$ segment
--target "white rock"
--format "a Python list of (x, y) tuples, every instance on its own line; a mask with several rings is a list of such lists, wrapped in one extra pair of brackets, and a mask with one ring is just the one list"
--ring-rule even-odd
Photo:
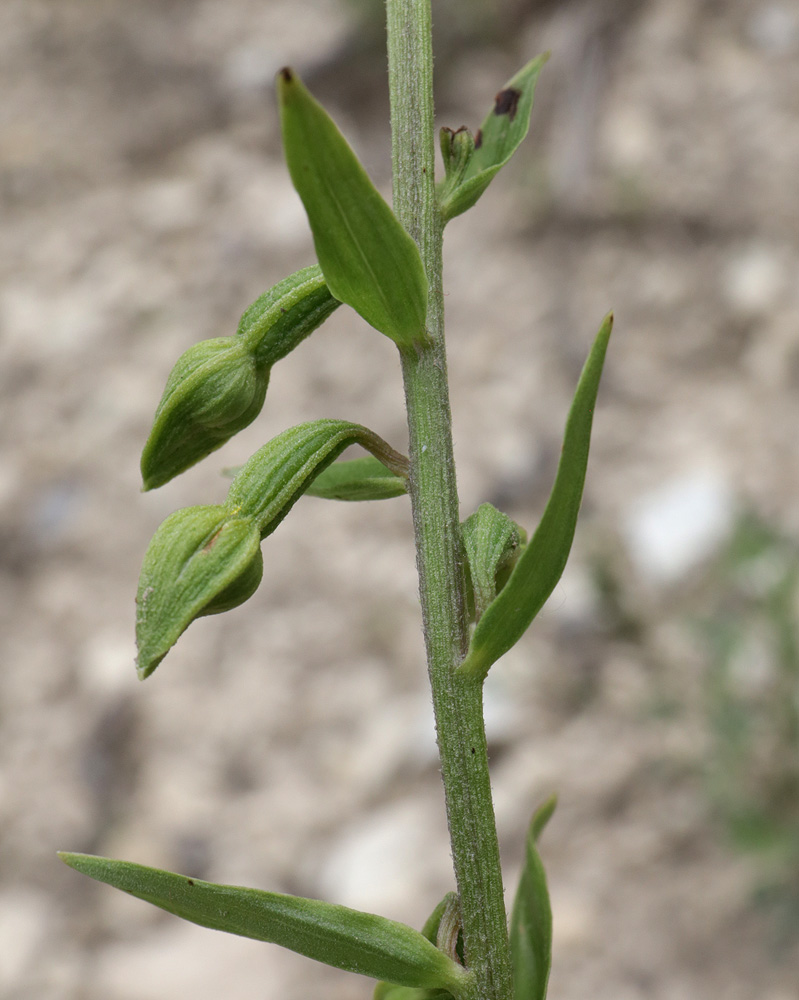
[(12, 991), (15, 986), (22, 990), (23, 980), (46, 949), (45, 943), (50, 932), (50, 913), (52, 906), (45, 896), (34, 891), (18, 889), (6, 891), (0, 895), (0, 969), (0, 984), (6, 984)]
[(183, 177), (171, 177), (152, 180), (142, 184), (135, 195), (134, 208), (140, 221), (149, 229), (157, 233), (170, 233), (188, 228), (201, 220), (203, 209), (202, 199), (198, 184), (194, 180)]
[(447, 853), (447, 834), (443, 805), (436, 811), (432, 802), (421, 799), (408, 799), (388, 804), (378, 811), (360, 817), (342, 836), (329, 854), (319, 877), (321, 894), (326, 898), (353, 907), (371, 912), (383, 912), (411, 920), (414, 900), (425, 895), (427, 885), (438, 878)]
[(264, 1000), (274, 1000), (285, 995), (287, 984), (284, 968), (287, 964), (282, 950), (239, 937), (215, 932), (170, 918), (161, 920), (151, 933), (139, 940), (115, 943), (103, 949), (95, 960), (93, 979), (98, 996), (113, 997), (117, 1000), (161, 1000), (165, 997), (191, 997), (195, 1000), (215, 1000), (219, 997), (257, 995)]
[(523, 723), (524, 719), (519, 700), (514, 698), (502, 671), (493, 671), (488, 674), (484, 688), (484, 714), (486, 735), (489, 743), (500, 743), (509, 741), (519, 730)]
[(771, 310), (784, 284), (784, 277), (782, 265), (774, 248), (761, 243), (756, 243), (740, 251), (731, 257), (725, 265), (722, 282), (724, 295), (733, 307), (743, 313), (757, 315)]
[(566, 626), (579, 627), (590, 623), (596, 619), (599, 609), (596, 587), (587, 568), (572, 560), (568, 562), (561, 578), (546, 605), (544, 614), (557, 620)]
[(747, 32), (752, 41), (760, 48), (768, 52), (780, 55), (788, 54), (799, 48), (799, 12), (795, 5), (795, 0), (777, 0), (777, 2), (764, 3), (757, 7), (750, 16), (747, 28)]
[(92, 634), (82, 646), (82, 654), (79, 659), (81, 675), (87, 690), (114, 695), (127, 689), (132, 691), (136, 683), (133, 668), (136, 657), (136, 647), (131, 628), (122, 630), (120, 624), (114, 623)]
[(727, 482), (720, 476), (707, 469), (699, 469), (685, 474), (666, 483), (650, 493), (635, 500), (624, 517), (622, 532), (632, 560), (641, 575), (656, 583), (670, 583), (675, 582), (713, 553), (731, 530), (734, 514), (733, 498)]
[(408, 757), (411, 762), (421, 768), (438, 760), (438, 752), (435, 731), (435, 718), (431, 695), (425, 689), (416, 700), (415, 711), (410, 729), (411, 734), (408, 744)]
[(282, 64), (280, 54), (273, 49), (258, 42), (247, 42), (235, 48), (228, 54), (223, 67), (223, 78), (228, 87), (234, 91), (250, 91), (271, 88), (275, 76)]

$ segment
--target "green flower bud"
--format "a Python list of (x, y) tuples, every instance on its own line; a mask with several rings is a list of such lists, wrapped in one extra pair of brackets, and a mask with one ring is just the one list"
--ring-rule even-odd
[(442, 198), (450, 191), (455, 189), (459, 183), (464, 173), (475, 148), (475, 138), (469, 129), (464, 125), (456, 130), (448, 127), (443, 127), (439, 134), (441, 150), (445, 168), (445, 180), (442, 186)]
[(258, 525), (262, 539), (273, 532), (299, 498), (306, 493), (313, 482), (349, 445), (358, 444), (380, 460), (386, 471), (404, 479), (407, 474), (407, 460), (367, 427), (341, 420), (321, 419), (290, 428), (268, 442), (239, 469), (231, 485), (227, 499), (228, 507), (249, 517)]
[(531, 61), (509, 80), (495, 96), (493, 109), (489, 112), (473, 139), (467, 130), (443, 130), (440, 140), (447, 174), (437, 187), (437, 196), (441, 213), (445, 222), (464, 212), (476, 203), (500, 169), (506, 165), (528, 132), (537, 81), (541, 70), (548, 58), (548, 53)]
[(260, 548), (260, 532), (256, 523), (224, 505), (186, 507), (173, 513), (158, 528), (146, 552), (138, 589), (136, 630), (138, 650), (137, 668), (141, 680), (150, 675), (191, 622), (202, 615), (218, 613), (237, 606), (252, 596), (260, 582), (263, 566)]
[[(142, 680), (154, 670), (190, 623), (200, 616), (224, 612), (244, 602), (256, 591), (263, 574), (260, 540), (271, 534), (315, 479), (348, 445), (359, 444), (379, 459), (386, 478), (395, 478), (403, 488), (409, 462), (366, 427), (339, 420), (319, 420), (291, 428), (267, 443), (237, 472), (224, 505), (188, 507), (174, 512), (159, 526), (146, 552), (139, 583), (137, 625), (138, 671)], [(367, 474), (365, 483), (350, 483), (348, 488), (373, 489)], [(388, 487), (396, 488), (394, 483), (383, 483), (380, 489), (386, 496)], [(375, 474), (371, 464), (365, 472)]]
[(316, 329), (341, 304), (330, 294), (318, 264), (294, 273), (265, 292), (242, 315), (235, 337), (206, 340), (193, 346), (181, 356), (170, 375), (141, 459), (141, 467), (145, 491), (162, 485), (221, 446), (255, 419), (263, 405), (272, 365), (284, 357)]
[(508, 578), (520, 554), (521, 546), (526, 539), (526, 533), (512, 519), (488, 503), (483, 503), (461, 526), (462, 536), (467, 557), (471, 585), (474, 619), (479, 621), (483, 613), (501, 590)]
[(263, 560), (260, 546), (255, 556), (238, 577), (226, 587), (200, 611), (197, 617), (219, 614), (234, 609), (247, 600), (255, 593), (261, 582), (263, 575)]
[(252, 422), (262, 408), (269, 378), (269, 368), (258, 365), (243, 339), (228, 337), (203, 341), (191, 347), (179, 359), (169, 377), (141, 458), (141, 468), (145, 490), (158, 487), (220, 447), (232, 436)]
[(340, 304), (330, 293), (319, 266), (313, 265), (298, 271), (271, 288), (257, 299), (242, 315), (236, 335), (245, 341), (259, 366), (271, 366), (291, 352), (329, 317)]

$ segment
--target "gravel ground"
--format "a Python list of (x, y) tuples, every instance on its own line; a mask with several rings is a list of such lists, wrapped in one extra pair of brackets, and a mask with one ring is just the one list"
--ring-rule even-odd
[[(406, 500), (362, 507), (305, 499), (265, 545), (266, 577), (256, 597), (236, 612), (195, 623), (151, 680), (139, 686), (133, 673), (133, 596), (142, 553), (158, 523), (177, 506), (222, 500), (227, 486), (220, 475), (288, 425), (326, 415), (360, 421), (404, 448), (402, 396), (394, 348), (345, 309), (274, 371), (264, 415), (216, 456), (155, 493), (139, 494), (138, 455), (171, 364), (191, 342), (233, 332), (241, 311), (268, 286), (313, 259), (307, 224), (282, 162), (271, 80), (279, 66), (293, 62), (332, 111), (385, 191), (390, 180), (378, 3), (325, 0), (5, 0), (0, 8), (0, 306), (2, 405), (0, 490), (0, 997), (16, 1000), (162, 1000), (166, 997), (352, 998), (368, 996), (368, 984), (273, 948), (188, 926), (62, 868), (56, 849), (106, 853), (214, 879), (328, 898), (419, 925), (452, 881), (416, 602), (416, 580)], [(447, 304), (455, 434), (464, 515), (489, 498), (529, 528), (545, 503), (571, 392), (588, 345), (608, 308), (618, 319), (601, 396), (581, 528), (567, 575), (534, 629), (493, 671), (486, 697), (496, 803), (508, 887), (515, 886), (525, 826), (536, 802), (557, 789), (561, 805), (543, 841), (556, 919), (552, 1000), (791, 1000), (797, 996), (798, 938), (756, 900), (768, 877), (760, 857), (734, 851), (705, 777), (715, 744), (706, 704), (709, 659), (688, 618), (708, 602), (707, 573), (746, 510), (788, 538), (799, 538), (797, 429), (799, 410), (799, 11), (791, 0), (588, 0), (436, 4), (440, 124), (478, 123), (499, 85), (533, 54), (552, 47), (527, 144), (479, 205), (447, 229)], [(771, 663), (757, 651), (742, 662), (746, 681)]]

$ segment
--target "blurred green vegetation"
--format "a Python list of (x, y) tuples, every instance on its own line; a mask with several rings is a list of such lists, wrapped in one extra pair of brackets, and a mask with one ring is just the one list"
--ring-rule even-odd
[(728, 544), (709, 571), (703, 611), (697, 622), (708, 656), (705, 696), (711, 743), (707, 769), (709, 793), (733, 844), (739, 849), (757, 855), (761, 875), (756, 899), (776, 912), (782, 933), (791, 937), (799, 933), (799, 543), (752, 515), (742, 516)]

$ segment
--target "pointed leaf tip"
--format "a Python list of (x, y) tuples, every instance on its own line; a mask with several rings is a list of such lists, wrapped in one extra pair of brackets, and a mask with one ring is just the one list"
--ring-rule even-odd
[(59, 855), (68, 866), (97, 880), (120, 889), (195, 924), (282, 946), (333, 967), (406, 986), (450, 990), (456, 997), (462, 992), (466, 977), (465, 971), (417, 931), (393, 920), (322, 901), (230, 885), (222, 885), (124, 861), (66, 852)]
[(536, 810), (531, 821), (530, 828), (530, 835), (536, 843), (555, 812), (558, 802), (558, 797), (557, 793), (553, 793), (550, 797), (545, 800)]
[(492, 665), (519, 640), (539, 612), (559, 581), (565, 567), (573, 540), (584, 487), (595, 404), (612, 325), (612, 314), (607, 315), (597, 335), (583, 369), (567, 420), (560, 460), (554, 484), (542, 518), (531, 540), (519, 558), (506, 584), (483, 614), (473, 633), (468, 654), (458, 669), (477, 680), (483, 680)]
[(555, 809), (557, 798), (553, 795), (536, 810), (528, 829), (525, 848), (525, 860), (511, 915), (510, 938), (515, 997), (527, 1000), (545, 1000), (551, 966), (552, 932), (552, 915), (545, 871), (537, 847), (537, 841)]
[(427, 341), (426, 323), (428, 284), (418, 247), (396, 218), (332, 119), (293, 71), (284, 68), (278, 76), (278, 91), (285, 156), (291, 179), (305, 207), (322, 271), (332, 294), (355, 309), (371, 325), (396, 342), (402, 350)]

